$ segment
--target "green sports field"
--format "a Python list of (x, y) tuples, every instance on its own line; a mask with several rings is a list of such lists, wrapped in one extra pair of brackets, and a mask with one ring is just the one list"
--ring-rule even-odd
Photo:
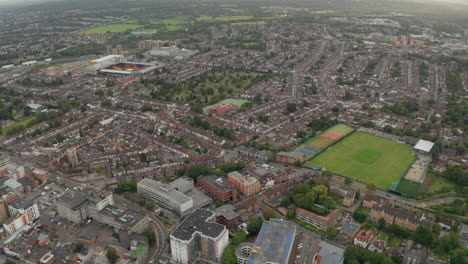
[(306, 165), (314, 164), (323, 167), (332, 172), (358, 180), (365, 183), (374, 183), (378, 188), (386, 190), (392, 182), (399, 180), (404, 172), (411, 166), (415, 159), (410, 146), (386, 139), (361, 132), (357, 132), (347, 137), (311, 160)]
[(308, 142), (305, 144), (307, 145), (320, 150), (324, 149), (336, 141), (327, 137), (319, 136), (315, 138), (315, 139)]
[(103, 34), (108, 32), (115, 33), (123, 32), (130, 29), (130, 30), (134, 30), (144, 26), (143, 25), (125, 24), (110, 24), (112, 25), (108, 25), (89, 29), (79, 32), (81, 34)]
[(352, 132), (353, 130), (354, 129), (345, 125), (340, 124), (335, 126), (325, 131), (327, 132), (341, 137), (342, 137)]

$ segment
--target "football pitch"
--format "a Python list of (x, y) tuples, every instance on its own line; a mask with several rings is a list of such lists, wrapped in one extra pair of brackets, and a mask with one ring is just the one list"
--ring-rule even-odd
[(306, 165), (312, 164), (320, 166), (334, 173), (349, 177), (365, 183), (374, 183), (378, 188), (386, 190), (390, 187), (391, 183), (400, 179), (404, 171), (411, 166), (415, 159), (410, 146), (387, 139), (360, 132), (356, 132), (350, 135), (309, 161)]

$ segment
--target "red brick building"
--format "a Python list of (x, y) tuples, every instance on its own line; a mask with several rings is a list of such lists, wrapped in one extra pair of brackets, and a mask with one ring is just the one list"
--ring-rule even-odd
[(381, 218), (385, 219), (386, 222), (390, 224), (394, 223), (396, 224), (414, 231), (417, 227), (421, 225), (426, 226), (430, 226), (431, 220), (432, 220), (428, 213), (426, 212), (421, 213), (409, 212), (399, 208), (394, 207), (386, 203), (376, 204), (373, 206), (369, 215), (373, 221), (377, 221)]
[(298, 152), (291, 152), (293, 153), (286, 152), (280, 151), (282, 152), (278, 152), (275, 157), (275, 162), (281, 163), (292, 164), (294, 165), (297, 162), (303, 163), (307, 160), (307, 156), (305, 154)]
[(205, 190), (210, 194), (215, 197), (222, 202), (233, 201), (237, 200), (237, 191), (234, 185), (228, 181), (225, 177), (219, 177), (215, 175), (210, 175), (206, 176), (201, 176), (197, 178), (197, 186)]

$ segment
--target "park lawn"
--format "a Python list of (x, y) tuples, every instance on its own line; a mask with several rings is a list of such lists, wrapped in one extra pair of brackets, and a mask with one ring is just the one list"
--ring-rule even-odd
[(34, 116), (22, 120), (15, 123), (11, 126), (7, 128), (3, 129), (2, 130), (2, 136), (5, 136), (8, 131), (17, 128), (15, 127), (24, 126), (26, 128), (28, 128), (28, 124), (37, 118)]
[[(267, 22), (262, 20), (263, 21), (253, 21), (237, 22), (231, 24), (233, 25), (252, 25), (267, 24)], [(252, 42), (256, 44), (258, 43), (254, 42)]]
[(249, 102), (248, 100), (238, 99), (229, 98), (224, 100), (223, 99), (222, 103), (229, 104), (233, 104), (239, 106), (239, 107), (243, 105), (244, 104)]
[(372, 183), (381, 189), (387, 189), (391, 183), (401, 178), (403, 173), (409, 168), (414, 161), (415, 157), (410, 146), (387, 139), (360, 132), (356, 132), (350, 135), (312, 159), (307, 164), (311, 164), (320, 166), (332, 172), (361, 181), (365, 183)]
[(264, 6), (261, 8), (274, 9), (278, 9), (294, 11), (308, 11), (311, 9), (307, 8), (301, 8), (286, 6)]
[(134, 30), (144, 26), (143, 25), (125, 24), (110, 24), (112, 25), (108, 25), (89, 29), (79, 32), (81, 34), (103, 34), (108, 32), (115, 33), (123, 32), (127, 30)]
[(439, 176), (434, 176), (436, 177), (434, 182), (433, 183), (429, 188), (428, 193), (436, 193), (440, 190), (442, 189), (445, 190), (453, 190), (457, 188), (457, 184), (454, 183), (444, 178)]
[(312, 14), (334, 14), (337, 12), (334, 10), (320, 10), (316, 11), (311, 11)]
[[(184, 26), (182, 25), (167, 25), (165, 31), (169, 32), (184, 29)], [(147, 28), (139, 30), (142, 31), (152, 31), (161, 32), (165, 30), (154, 28)]]
[(152, 19), (151, 22), (153, 24), (159, 24), (176, 25), (185, 24), (188, 18), (184, 16), (176, 16), (176, 17), (169, 19)]
[(245, 20), (249, 20), (253, 18), (253, 16), (226, 16), (216, 17), (205, 15), (201, 15), (195, 20), (200, 21), (210, 22), (219, 21), (230, 21)]

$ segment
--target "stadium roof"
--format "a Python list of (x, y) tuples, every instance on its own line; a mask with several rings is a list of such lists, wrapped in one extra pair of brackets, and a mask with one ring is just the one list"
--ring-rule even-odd
[(108, 56), (101, 57), (97, 59), (90, 61), (93, 63), (99, 63), (109, 60), (116, 58), (121, 58), (124, 56), (120, 55), (106, 55)]
[(430, 152), (434, 145), (434, 143), (432, 142), (420, 139), (415, 146), (414, 149), (426, 152)]
[(268, 222), (264, 222), (264, 223), (256, 240), (255, 244), (258, 248), (258, 252), (254, 252), (249, 256), (248, 264), (273, 263), (284, 264), (288, 263), (289, 258), (294, 240), (296, 231), (296, 227), (292, 225), (289, 222), (273, 219)]

